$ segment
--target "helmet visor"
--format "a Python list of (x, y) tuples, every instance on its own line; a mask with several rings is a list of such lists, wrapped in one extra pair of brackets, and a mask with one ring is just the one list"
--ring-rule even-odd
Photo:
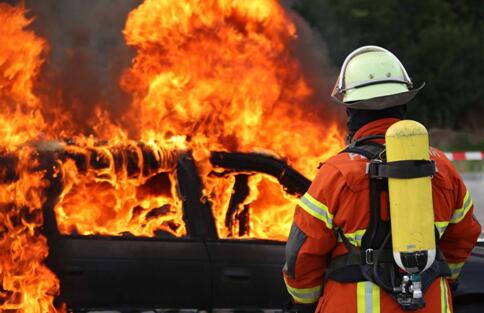
[(388, 83), (383, 83), (371, 85), (367, 85), (367, 86), (349, 89), (343, 94), (343, 102), (347, 102), (363, 100), (384, 96), (406, 92), (409, 90), (406, 84), (390, 82)]

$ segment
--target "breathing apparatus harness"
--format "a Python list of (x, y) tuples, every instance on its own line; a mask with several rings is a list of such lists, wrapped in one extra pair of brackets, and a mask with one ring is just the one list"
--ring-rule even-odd
[[(400, 269), (396, 264), (392, 252), (391, 227), (390, 220), (381, 220), (381, 202), (382, 193), (388, 191), (388, 177), (397, 178), (414, 178), (433, 175), (435, 171), (435, 164), (431, 161), (410, 161), (386, 162), (385, 146), (371, 140), (382, 139), (385, 135), (372, 135), (357, 140), (345, 148), (341, 153), (352, 153), (362, 155), (369, 160), (366, 171), (369, 179), (370, 205), (370, 220), (369, 225), (361, 241), (361, 247), (354, 246), (344, 235), (342, 231), (338, 229), (338, 234), (349, 253), (333, 258), (326, 272), (326, 278), (345, 283), (349, 282), (370, 281), (376, 284), (389, 294), (405, 310), (415, 310), (426, 306), (422, 296), (435, 279), (444, 276), (450, 276), (451, 272), (445, 259), (440, 250), (438, 250), (435, 260), (429, 268), (422, 272), (426, 264), (426, 255), (412, 254), (402, 260), (409, 266), (420, 270), (417, 274), (409, 274)], [(437, 245), (439, 238), (439, 231), (435, 230)]]

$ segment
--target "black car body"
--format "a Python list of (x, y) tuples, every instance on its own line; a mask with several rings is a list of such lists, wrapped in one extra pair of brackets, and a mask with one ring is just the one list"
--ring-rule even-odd
[[(44, 232), (48, 238), (50, 252), (47, 263), (60, 279), (61, 292), (58, 301), (66, 303), (68, 308), (75, 311), (94, 309), (128, 311), (150, 308), (211, 310), (222, 309), (248, 310), (271, 309), (282, 309), (289, 300), (282, 277), (285, 243), (280, 241), (248, 239), (219, 239), (210, 204), (202, 195), (202, 183), (191, 153), (180, 154), (176, 170), (179, 196), (183, 201), (183, 212), (188, 236), (179, 239), (163, 232), (154, 238), (142, 238), (131, 236), (96, 236), (62, 235), (57, 229), (54, 211), (55, 198), (46, 204)], [(211, 159), (213, 165), (233, 173), (263, 173), (275, 177), (288, 193), (303, 194), (311, 182), (283, 161), (271, 156), (262, 154), (213, 152)], [(484, 247), (478, 246), (464, 268), (460, 285), (455, 294), (456, 304), (464, 309), (475, 310), (476, 306), (481, 305), (484, 292)], [(238, 196), (236, 191), (232, 197)]]

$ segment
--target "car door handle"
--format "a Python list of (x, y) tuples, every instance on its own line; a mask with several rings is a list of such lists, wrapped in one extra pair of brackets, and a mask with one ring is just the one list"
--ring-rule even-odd
[(63, 274), (70, 275), (79, 276), (84, 274), (84, 272), (82, 268), (78, 266), (65, 266), (60, 268), (60, 272)]
[(227, 279), (237, 281), (247, 281), (250, 279), (250, 275), (249, 271), (243, 268), (226, 268), (223, 270), (223, 274)]

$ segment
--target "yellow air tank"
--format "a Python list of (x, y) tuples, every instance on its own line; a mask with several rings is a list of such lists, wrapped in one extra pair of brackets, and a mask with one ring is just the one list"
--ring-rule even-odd
[[(413, 178), (388, 178), (390, 209), (393, 256), (398, 266), (409, 274), (424, 272), (435, 260), (436, 251), (432, 195), (431, 175), (423, 177)], [(402, 120), (392, 125), (387, 131), (385, 136), (387, 161), (389, 165), (397, 161), (417, 160), (423, 163), (422, 160), (429, 160), (429, 140), (426, 128), (418, 122), (410, 120)]]

